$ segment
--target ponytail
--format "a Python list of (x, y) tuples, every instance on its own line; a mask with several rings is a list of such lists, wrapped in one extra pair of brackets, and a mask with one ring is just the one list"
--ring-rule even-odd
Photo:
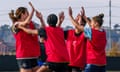
[(17, 21), (19, 21), (17, 20), (21, 18), (21, 14), (24, 14), (27, 10), (27, 8), (23, 7), (19, 7), (14, 14), (14, 10), (11, 10), (10, 14), (9, 12), (9, 16), (13, 23)]
[(102, 13), (98, 15), (93, 17), (93, 21), (94, 20), (99, 23), (99, 26), (102, 26), (103, 22), (104, 22), (103, 17), (104, 19), (104, 14)]
[(17, 19), (15, 15), (14, 14), (14, 10), (10, 10), (12, 11), (9, 13), (9, 16), (13, 23), (17, 21)]

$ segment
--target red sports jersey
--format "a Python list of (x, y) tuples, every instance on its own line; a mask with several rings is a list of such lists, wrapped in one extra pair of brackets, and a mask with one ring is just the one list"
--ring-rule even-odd
[(102, 32), (98, 30), (92, 29), (92, 39), (87, 41), (87, 64), (99, 64), (103, 65), (106, 64), (106, 55), (105, 51), (106, 43), (106, 33), (107, 32), (103, 31)]
[(84, 33), (82, 33), (78, 36), (75, 36), (75, 31), (73, 30), (69, 30), (68, 32), (67, 41), (66, 39), (67, 48), (69, 53), (70, 63), (69, 65), (71, 66), (78, 67), (82, 69), (85, 67), (86, 61), (86, 43), (87, 41), (84, 35)]
[(64, 38), (64, 33), (62, 29), (63, 28), (57, 27), (49, 27), (51, 26), (45, 28), (47, 36), (47, 40), (46, 38), (45, 43), (47, 57), (47, 61), (50, 62), (68, 62), (69, 60), (69, 58), (66, 46)]
[[(36, 57), (40, 56), (40, 50), (39, 46), (40, 48), (38, 41), (38, 36), (36, 35), (28, 34), (22, 30), (21, 29), (18, 33), (14, 34), (16, 41), (16, 57), (19, 58), (29, 58)], [(34, 29), (34, 23), (33, 25), (32, 20), (29, 25), (28, 25), (30, 29)]]

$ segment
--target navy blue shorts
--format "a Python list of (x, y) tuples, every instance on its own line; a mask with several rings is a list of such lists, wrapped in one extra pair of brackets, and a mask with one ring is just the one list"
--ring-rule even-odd
[(37, 59), (17, 59), (17, 61), (19, 68), (30, 69), (35, 67), (38, 66), (38, 62)]
[(98, 66), (91, 64), (87, 64), (85, 68), (85, 71), (83, 72), (106, 72), (106, 66)]

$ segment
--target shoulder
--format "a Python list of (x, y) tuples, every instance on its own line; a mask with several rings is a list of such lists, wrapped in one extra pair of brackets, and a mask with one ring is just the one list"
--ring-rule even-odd
[(11, 27), (11, 31), (15, 34), (20, 31), (19, 30), (17, 27), (19, 24), (19, 22), (17, 22), (13, 23), (13, 25)]

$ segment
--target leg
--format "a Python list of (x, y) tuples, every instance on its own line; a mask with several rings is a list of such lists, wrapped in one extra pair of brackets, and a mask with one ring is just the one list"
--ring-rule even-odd
[(32, 72), (32, 69), (28, 69), (20, 68), (20, 72)]
[(35, 72), (41, 67), (37, 66), (31, 69), (33, 70), (31, 71)]
[(49, 72), (49, 70), (48, 66), (44, 66), (44, 65), (40, 67), (37, 71), (38, 72)]

